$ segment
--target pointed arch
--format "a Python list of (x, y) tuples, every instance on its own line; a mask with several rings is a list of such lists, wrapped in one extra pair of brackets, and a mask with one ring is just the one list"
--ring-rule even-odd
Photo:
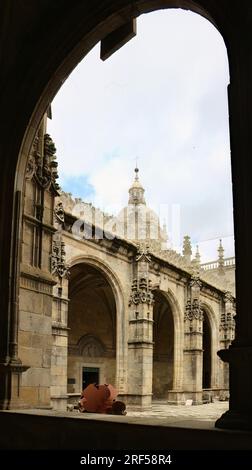
[[(210, 305), (206, 301), (202, 301), (201, 306), (206, 317), (206, 321), (208, 324), (207, 329), (209, 326), (209, 333), (205, 333), (210, 335), (211, 353), (210, 357), (211, 361), (211, 373), (210, 382), (211, 388), (217, 388), (219, 384), (217, 383), (218, 377), (218, 367), (219, 359), (217, 355), (217, 352), (219, 348), (219, 328), (218, 317), (216, 313)], [(204, 329), (203, 334), (204, 336)]]
[(157, 292), (160, 292), (163, 297), (169, 305), (173, 323), (173, 374), (172, 389), (177, 391), (182, 390), (183, 384), (183, 361), (184, 327), (184, 318), (178, 301), (172, 290), (169, 288), (165, 291), (157, 289)]
[(124, 387), (126, 382), (125, 372), (127, 369), (125, 352), (127, 349), (127, 329), (124, 312), (125, 312), (125, 303), (122, 286), (119, 278), (109, 266), (98, 257), (90, 255), (77, 255), (67, 260), (70, 267), (70, 269), (77, 265), (86, 264), (96, 269), (104, 276), (111, 288), (114, 296), (116, 309), (116, 384), (115, 384), (120, 393), (125, 393)]

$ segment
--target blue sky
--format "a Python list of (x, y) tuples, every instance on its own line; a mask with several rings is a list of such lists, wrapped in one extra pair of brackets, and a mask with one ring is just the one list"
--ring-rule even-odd
[[(77, 197), (81, 197), (106, 211), (115, 213), (127, 203), (129, 189), (137, 156), (140, 178), (146, 190), (146, 202), (159, 213), (161, 205), (167, 207), (166, 220), (172, 246), (178, 249), (184, 235), (189, 233), (194, 244), (199, 243), (203, 261), (215, 258), (219, 238), (222, 237), (227, 256), (233, 255), (233, 239), (232, 196), (228, 118), (227, 87), (229, 80), (227, 55), (222, 37), (210, 22), (198, 15), (182, 10), (167, 10), (140, 16), (137, 21), (137, 36), (104, 62), (99, 59), (99, 44), (94, 48), (64, 83), (52, 104), (53, 119), (48, 124), (48, 130), (56, 144), (59, 165), (60, 183), (63, 189)], [(179, 207), (179, 240), (173, 240), (172, 215), (174, 207)]]

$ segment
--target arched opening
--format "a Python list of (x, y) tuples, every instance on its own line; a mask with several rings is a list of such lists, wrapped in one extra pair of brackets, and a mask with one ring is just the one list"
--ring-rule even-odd
[(69, 329), (68, 352), (68, 393), (75, 393), (79, 394), (89, 383), (110, 383), (115, 384), (116, 378), (116, 304), (114, 294), (105, 274), (95, 267), (84, 263), (80, 263), (72, 267), (70, 271), (69, 288), (69, 304), (68, 325)]
[(202, 388), (205, 389), (210, 389), (212, 385), (211, 381), (212, 369), (212, 337), (210, 323), (206, 311), (203, 311), (203, 361), (202, 384)]
[(154, 322), (153, 331), (153, 339), (154, 343), (153, 356), (153, 399), (167, 399), (169, 391), (173, 388), (174, 364), (174, 323), (172, 310), (170, 305), (164, 294), (157, 289), (154, 293), (154, 299), (153, 318)]
[[(76, 65), (77, 62), (76, 55), (74, 61)], [(58, 82), (57, 86), (59, 86), (60, 79), (59, 81), (58, 79)], [(45, 103), (43, 100), (41, 102), (43, 107), (43, 103)], [(187, 4), (190, 6), (191, 6), (191, 3)], [(163, 2), (161, 2), (162, 4), (163, 6)], [(151, 4), (154, 5), (154, 3)], [(168, 1), (167, 4), (168, 6)], [(54, 88), (53, 86), (52, 89)], [(58, 78), (58, 76), (56, 77)], [(193, 6), (192, 7), (193, 9)], [(67, 41), (66, 42), (67, 44)], [(57, 82), (57, 79), (56, 80)], [(48, 105), (48, 102), (47, 103)]]
[[(172, 389), (175, 381), (173, 368), (174, 356), (174, 328), (172, 316), (166, 302), (162, 309), (158, 310), (158, 304), (161, 304), (163, 299), (157, 298), (157, 307), (154, 313), (157, 318), (157, 325), (154, 340), (156, 344), (156, 348), (154, 352), (154, 366), (153, 389), (154, 397), (161, 398), (166, 398), (167, 391)], [(103, 340), (95, 335), (91, 328), (84, 329), (78, 338), (69, 337), (69, 351), (73, 351), (73, 356), (78, 356), (80, 363), (80, 358), (84, 357), (86, 358), (91, 356), (101, 358), (106, 354), (106, 347)], [(95, 361), (86, 361), (82, 369), (77, 372), (72, 370), (76, 367), (76, 357), (73, 361), (75, 366), (72, 366), (69, 359), (69, 389), (80, 391), (89, 380), (102, 381), (101, 376), (106, 378), (103, 380), (108, 381), (106, 376), (95, 363)], [(71, 311), (72, 306), (70, 306), (69, 322), (72, 316), (75, 320), (75, 312)], [(69, 325), (73, 332), (77, 327)], [(160, 174), (159, 169), (164, 165), (157, 165), (157, 169)], [(151, 387), (151, 378), (148, 385)], [(97, 315), (97, 321), (99, 322), (99, 315)], [(167, 331), (168, 337), (164, 336)], [(114, 190), (114, 183), (111, 188)], [(71, 165), (73, 160), (69, 160)], [(95, 302), (93, 298), (91, 302)]]

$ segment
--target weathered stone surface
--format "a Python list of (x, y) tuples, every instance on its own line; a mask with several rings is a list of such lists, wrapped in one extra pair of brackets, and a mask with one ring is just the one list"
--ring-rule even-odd
[(33, 332), (42, 335), (51, 335), (52, 330), (51, 323), (51, 319), (45, 316), (39, 316), (33, 313), (22, 311), (20, 311), (20, 330)]
[(50, 375), (50, 369), (48, 368), (37, 368), (33, 367), (29, 369), (28, 368), (27, 372), (23, 373), (22, 380), (22, 386), (33, 387), (50, 387), (51, 378)]

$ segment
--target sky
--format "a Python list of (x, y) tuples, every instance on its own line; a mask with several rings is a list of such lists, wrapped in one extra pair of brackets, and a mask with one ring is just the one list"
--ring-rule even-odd
[(228, 115), (227, 88), (229, 81), (229, 73), (226, 49), (221, 35), (209, 21), (194, 13), (177, 9), (156, 12), (140, 16), (137, 20), (137, 36), (105, 61), (99, 60), (100, 48), (99, 44), (82, 60), (62, 86), (52, 104), (52, 120), (48, 120), (48, 131), (56, 144), (59, 167), (59, 182), (63, 190), (92, 203), (106, 212), (116, 214), (128, 202), (128, 189), (132, 182), (137, 158), (140, 180), (144, 187), (147, 204), (160, 215), (161, 222), (166, 221), (171, 247), (180, 251), (184, 235), (190, 235), (194, 247), (199, 244), (202, 262), (217, 259), (218, 238), (222, 238), (226, 257), (234, 254), (232, 193)]

